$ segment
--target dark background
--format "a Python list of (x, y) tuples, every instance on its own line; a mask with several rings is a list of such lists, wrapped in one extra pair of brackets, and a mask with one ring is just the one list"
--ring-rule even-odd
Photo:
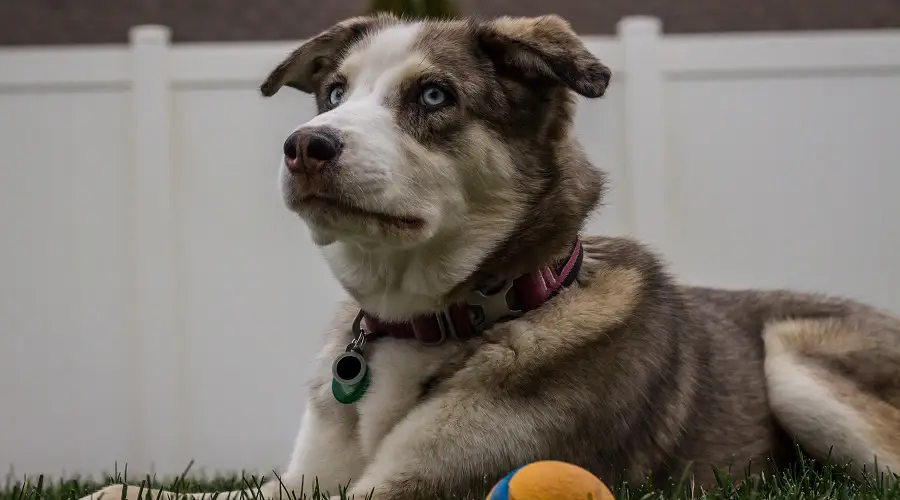
[[(126, 41), (128, 28), (136, 24), (161, 23), (172, 28), (174, 41), (233, 41), (298, 39), (313, 35), (342, 18), (363, 13), (369, 4), (364, 0), (0, 0), (0, 45), (122, 43)], [(662, 18), (664, 31), (670, 33), (726, 31), (819, 30), (900, 27), (900, 0), (456, 0), (456, 6), (463, 14), (484, 17), (500, 15), (538, 15), (552, 12), (566, 17), (580, 34), (609, 34), (614, 32), (616, 22), (625, 15), (648, 14)]]

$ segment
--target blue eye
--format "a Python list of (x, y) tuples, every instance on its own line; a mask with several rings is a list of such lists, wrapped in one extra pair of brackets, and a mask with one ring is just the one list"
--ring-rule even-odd
[(439, 87), (434, 85), (430, 85), (423, 88), (420, 94), (419, 100), (422, 105), (431, 108), (436, 108), (442, 106), (448, 101), (448, 97), (445, 91)]
[(328, 102), (329, 106), (334, 107), (340, 104), (345, 92), (343, 85), (335, 85), (330, 91), (328, 95)]

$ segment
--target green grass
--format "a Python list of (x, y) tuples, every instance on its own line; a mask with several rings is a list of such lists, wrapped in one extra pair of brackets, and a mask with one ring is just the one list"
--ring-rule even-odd
[[(863, 481), (856, 481), (845, 474), (846, 468), (804, 460), (795, 467), (773, 475), (762, 474), (751, 480), (746, 478), (736, 481), (725, 474), (719, 474), (719, 487), (709, 490), (696, 488), (684, 481), (662, 490), (646, 486), (614, 485), (612, 489), (617, 500), (721, 499), (737, 500), (810, 500), (847, 499), (872, 500), (900, 500), (900, 476), (887, 477), (883, 475)], [(233, 476), (208, 479), (186, 475), (172, 480), (155, 481), (150, 478), (134, 478), (118, 474), (102, 483), (74, 479), (63, 480), (50, 484), (43, 481), (42, 477), (26, 478), (9, 477), (0, 492), (0, 500), (75, 500), (98, 489), (106, 484), (120, 483), (125, 478), (129, 485), (158, 488), (184, 493), (191, 492), (222, 492), (248, 488), (257, 489), (267, 478), (252, 476)], [(447, 495), (445, 499), (470, 500), (483, 500), (492, 485), (485, 485), (481, 491), (464, 495)], [(330, 497), (313, 492), (311, 496), (292, 497), (292, 500), (324, 500)]]

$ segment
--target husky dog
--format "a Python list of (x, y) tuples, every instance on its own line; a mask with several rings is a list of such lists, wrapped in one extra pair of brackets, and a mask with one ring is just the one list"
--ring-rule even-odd
[[(554, 459), (581, 465), (608, 483), (687, 478), (705, 486), (714, 483), (714, 468), (742, 474), (790, 464), (796, 444), (811, 456), (853, 463), (853, 473), (900, 471), (900, 319), (851, 300), (785, 291), (725, 290), (677, 284), (651, 250), (632, 240), (582, 234), (586, 218), (600, 205), (606, 175), (591, 164), (572, 131), (576, 97), (602, 98), (610, 82), (611, 71), (587, 50), (565, 20), (557, 17), (409, 21), (386, 15), (349, 18), (307, 41), (273, 69), (260, 88), (265, 97), (289, 87), (314, 96), (320, 113), (288, 134), (278, 168), (284, 204), (301, 218), (349, 298), (323, 340), (293, 456), (281, 478), (262, 487), (260, 494), (271, 499), (314, 482), (333, 494), (348, 485), (351, 496), (390, 500), (466, 491), (532, 461)], [(100, 491), (120, 499), (121, 484)]]

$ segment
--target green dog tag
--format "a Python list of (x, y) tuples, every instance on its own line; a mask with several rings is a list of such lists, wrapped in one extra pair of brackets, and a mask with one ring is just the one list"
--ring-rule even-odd
[(344, 404), (351, 404), (359, 400), (367, 390), (370, 379), (368, 367), (362, 355), (356, 351), (350, 350), (343, 353), (335, 359), (332, 368), (333, 375), (332, 392), (338, 402)]

